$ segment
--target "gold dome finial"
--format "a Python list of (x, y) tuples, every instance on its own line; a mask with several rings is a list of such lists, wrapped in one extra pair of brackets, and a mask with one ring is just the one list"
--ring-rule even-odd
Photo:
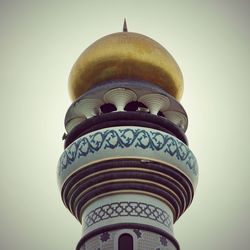
[(167, 50), (164, 47), (154, 40), (144, 35), (126, 31), (127, 27), (126, 20), (124, 20), (124, 32), (114, 33), (101, 38), (92, 44), (82, 53), (73, 66), (69, 78), (69, 90), (71, 98), (74, 100), (82, 95), (92, 87), (104, 82), (114, 80), (121, 80), (125, 79), (146, 81), (156, 84), (178, 100), (181, 98), (183, 91), (183, 81), (182, 74), (177, 63)]
[(123, 31), (124, 32), (128, 32), (126, 20), (126, 18), (124, 18)]

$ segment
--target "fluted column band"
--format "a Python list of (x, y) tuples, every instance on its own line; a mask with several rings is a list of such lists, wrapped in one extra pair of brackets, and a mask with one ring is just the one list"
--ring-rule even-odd
[(182, 106), (174, 97), (170, 95), (164, 90), (159, 87), (153, 83), (139, 80), (123, 79), (118, 80), (104, 82), (98, 86), (94, 86), (88, 91), (77, 99), (77, 100), (72, 103), (67, 112), (65, 118), (65, 128), (70, 121), (70, 120), (74, 119), (79, 116), (79, 109), (81, 109), (81, 102), (84, 100), (96, 100), (97, 106), (100, 104), (100, 100), (103, 104), (105, 93), (108, 91), (119, 88), (124, 88), (130, 90), (134, 92), (138, 101), (143, 96), (150, 94), (162, 95), (166, 97), (169, 101), (168, 109), (170, 112), (174, 112), (182, 117), (184, 124), (183, 122), (184, 127), (184, 131), (186, 131), (188, 124), (188, 118), (186, 112)]
[[(123, 192), (129, 189), (130, 191), (142, 191), (150, 193), (152, 195), (159, 196), (171, 205), (172, 205), (176, 220), (181, 215), (192, 202), (193, 194), (191, 195), (187, 192), (193, 187), (184, 181), (180, 182), (174, 179), (177, 174), (173, 176), (164, 174), (153, 170), (148, 170), (143, 168), (129, 167), (121, 167), (117, 168), (111, 167), (118, 164), (114, 161), (110, 163), (106, 161), (106, 163), (93, 166), (96, 172), (87, 176), (84, 170), (78, 172), (78, 181), (65, 183), (64, 188), (62, 191), (62, 198), (65, 204), (76, 217), (79, 218), (86, 203), (87, 203), (97, 196), (103, 195), (103, 196), (110, 192)], [(98, 165), (99, 165), (99, 169), (110, 167), (110, 169), (108, 169), (97, 171)], [(134, 165), (134, 163), (128, 161), (127, 164), (131, 164)], [(164, 169), (168, 169), (166, 165)]]
[[(90, 178), (100, 175), (104, 173), (114, 173), (118, 171), (136, 171), (162, 177), (173, 182), (173, 184), (178, 186), (182, 191), (185, 196), (186, 200), (192, 201), (194, 193), (194, 190), (191, 182), (185, 175), (171, 167), (157, 162), (140, 160), (141, 159), (118, 159), (114, 160), (110, 160), (97, 162), (86, 166), (82, 166), (68, 178), (64, 183), (62, 187), (61, 194), (65, 204), (68, 202), (74, 191), (78, 188), (81, 183)], [(112, 175), (109, 176), (112, 178)]]
[[(72, 201), (75, 200), (78, 195), (83, 193), (85, 189), (86, 189), (101, 183), (107, 183), (107, 181), (115, 181), (119, 178), (121, 181), (130, 179), (139, 180), (144, 180), (146, 184), (149, 182), (156, 183), (156, 185), (165, 187), (173, 191), (178, 197), (178, 201), (182, 204), (181, 206), (185, 210), (186, 208), (191, 202), (193, 195), (188, 192), (190, 191), (189, 187), (185, 181), (180, 182), (170, 175), (164, 174), (150, 169), (150, 167), (146, 167), (149, 169), (141, 168), (137, 168), (134, 162), (127, 161), (125, 166), (116, 168), (114, 167), (118, 164), (114, 161), (104, 163), (103, 165), (102, 163), (96, 165), (92, 166), (95, 170), (95, 172), (87, 176), (84, 168), (78, 172), (78, 181), (64, 184), (65, 188), (62, 192), (63, 199), (70, 209), (71, 211), (73, 205)], [(97, 170), (99, 165), (100, 171)], [(164, 167), (167, 168), (167, 166)]]
[(65, 140), (64, 148), (66, 148), (73, 142), (80, 137), (84, 135), (93, 131), (101, 129), (110, 127), (125, 126), (134, 126), (145, 127), (159, 130), (170, 134), (176, 137), (188, 146), (188, 141), (186, 136), (184, 132), (176, 125), (172, 122), (164, 118), (147, 113), (143, 112), (135, 112), (131, 111), (129, 112), (116, 112), (104, 114), (87, 119), (82, 122), (69, 132)]
[(139, 159), (150, 160), (171, 166), (184, 174), (188, 177), (195, 188), (197, 184), (198, 176), (198, 166), (195, 157), (190, 149), (185, 144), (175, 137), (167, 133), (158, 130), (142, 127), (131, 126), (127, 127), (118, 127), (101, 129), (87, 134), (79, 138), (68, 146), (64, 151), (59, 160), (58, 167), (58, 183), (60, 187), (70, 175), (77, 171), (79, 167), (93, 163), (97, 161), (104, 161), (106, 160), (123, 158), (128, 159)]
[(126, 220), (126, 223), (130, 223), (143, 224), (159, 228), (163, 230), (172, 235), (173, 235), (173, 215), (171, 209), (163, 202), (158, 199), (152, 197), (144, 194), (113, 194), (98, 199), (87, 206), (84, 210), (82, 215), (82, 219), (83, 235), (85, 235), (96, 229), (103, 227), (122, 223)]
[(143, 224), (131, 223), (121, 223), (119, 224), (118, 224), (107, 226), (94, 230), (87, 234), (83, 236), (77, 245), (76, 250), (82, 250), (85, 248), (82, 248), (86, 241), (90, 240), (91, 238), (101, 234), (104, 233), (111, 232), (115, 230), (124, 229), (129, 229), (142, 230), (154, 233), (159, 235), (163, 237), (169, 241), (169, 249), (172, 250), (180, 250), (179, 244), (173, 236), (165, 231), (157, 227), (155, 227)]

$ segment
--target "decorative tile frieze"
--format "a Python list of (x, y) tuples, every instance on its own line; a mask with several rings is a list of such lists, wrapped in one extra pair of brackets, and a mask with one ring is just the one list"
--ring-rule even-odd
[[(153, 205), (141, 202), (137, 202), (133, 201), (130, 202), (126, 201), (120, 202), (115, 202), (98, 207), (88, 213), (84, 219), (85, 228), (87, 228), (98, 222), (113, 218), (130, 216), (135, 217), (139, 217), (148, 219), (156, 221), (161, 224), (165, 226), (171, 230), (172, 224), (172, 220), (170, 215), (165, 211), (160, 208)], [(139, 231), (137, 236), (140, 236)]]
[(196, 160), (191, 150), (183, 143), (179, 140), (169, 134), (160, 131), (141, 128), (137, 127), (131, 128), (123, 128), (105, 129), (97, 131), (81, 137), (73, 143), (65, 150), (60, 159), (59, 164), (59, 176), (77, 159), (88, 156), (89, 155), (101, 151), (116, 149), (116, 148), (125, 149), (132, 147), (139, 149), (145, 149), (153, 151), (160, 151), (167, 155), (171, 156), (184, 163), (186, 167), (196, 176), (198, 174), (198, 170)]

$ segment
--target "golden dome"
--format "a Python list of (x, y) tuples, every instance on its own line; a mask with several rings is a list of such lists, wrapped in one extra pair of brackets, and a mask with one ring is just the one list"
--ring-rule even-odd
[(120, 32), (108, 35), (98, 40), (91, 45), (82, 53), (73, 66), (69, 78), (69, 90), (71, 98), (74, 100), (83, 94), (93, 86), (108, 80), (126, 79), (141, 80), (147, 81), (157, 85), (179, 100), (180, 100), (183, 92), (183, 81), (182, 74), (175, 60), (165, 48), (151, 38), (137, 33), (127, 32)]

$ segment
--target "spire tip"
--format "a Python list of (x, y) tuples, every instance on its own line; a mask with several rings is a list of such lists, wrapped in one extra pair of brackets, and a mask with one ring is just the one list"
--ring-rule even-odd
[(123, 28), (123, 32), (128, 32), (126, 20), (126, 18), (124, 18)]

